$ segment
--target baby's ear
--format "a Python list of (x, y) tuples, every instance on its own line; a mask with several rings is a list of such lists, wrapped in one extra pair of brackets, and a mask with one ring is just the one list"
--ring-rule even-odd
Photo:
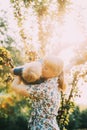
[(24, 66), (22, 73), (22, 77), (28, 82), (34, 82), (40, 78), (42, 73), (42, 66), (40, 62), (30, 62), (32, 63), (28, 63), (28, 64)]
[(29, 82), (33, 82), (37, 80), (39, 78), (38, 75), (37, 75), (33, 72), (32, 71), (29, 77)]
[(34, 82), (40, 78), (38, 75), (33, 72), (31, 72), (22, 77), (26, 80), (26, 81), (30, 83), (30, 82)]

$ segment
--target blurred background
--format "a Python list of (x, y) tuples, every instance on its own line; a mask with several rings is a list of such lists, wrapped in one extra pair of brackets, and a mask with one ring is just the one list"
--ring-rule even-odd
[[(56, 55), (62, 58), (64, 64), (65, 78), (68, 86), (65, 95), (62, 95), (61, 100), (65, 101), (64, 102), (63, 106), (60, 107), (60, 111), (62, 107), (68, 112), (59, 114), (58, 120), (61, 130), (87, 129), (87, 1), (85, 0), (45, 0), (4, 0), (0, 2), (0, 129), (7, 130), (27, 130), (27, 123), (29, 115), (31, 108), (31, 103), (29, 103), (29, 99), (27, 99), (18, 95), (11, 89), (11, 85), (13, 78), (10, 72), (10, 69), (15, 66), (18, 66), (30, 61), (41, 58), (45, 55)], [(68, 102), (68, 106), (66, 106), (66, 99)]]

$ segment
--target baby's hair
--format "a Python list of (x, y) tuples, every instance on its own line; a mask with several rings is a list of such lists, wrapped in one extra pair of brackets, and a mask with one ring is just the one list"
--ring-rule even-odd
[(49, 71), (50, 78), (51, 77), (58, 77), (58, 88), (62, 91), (63, 91), (67, 88), (66, 87), (64, 76), (64, 69), (63, 71), (64, 67), (64, 64), (61, 58), (58, 57), (53, 55), (49, 55), (51, 56), (45, 56), (43, 62), (45, 67), (44, 68), (46, 67), (47, 70), (47, 68), (51, 68)]
[(37, 61), (32, 61), (34, 62), (30, 62), (30, 63), (25, 65), (23, 69), (22, 76), (27, 82), (33, 82), (37, 80), (41, 77), (42, 73), (42, 67), (41, 63)]
[(27, 63), (22, 66), (16, 67), (13, 69), (13, 74), (20, 77), (20, 80), (24, 82), (22, 83), (28, 84), (32, 82), (34, 82), (38, 80), (38, 78), (39, 80), (42, 74), (42, 64), (38, 61), (33, 61), (28, 63)]
[(50, 68), (49, 74), (52, 75), (53, 72), (53, 75), (58, 76), (59, 76), (59, 75), (63, 69), (63, 64), (64, 66), (63, 62), (59, 57), (55, 56), (45, 56), (43, 60), (43, 66), (44, 66), (46, 67), (42, 69), (49, 68)]

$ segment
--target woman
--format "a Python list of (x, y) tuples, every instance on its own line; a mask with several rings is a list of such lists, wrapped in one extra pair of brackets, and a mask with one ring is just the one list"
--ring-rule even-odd
[[(28, 125), (29, 130), (59, 130), (59, 128), (57, 124), (56, 117), (57, 115), (60, 102), (60, 91), (65, 89), (63, 74), (63, 63), (58, 57), (54, 56), (48, 56), (43, 59), (42, 62), (36, 61), (37, 62), (39, 62), (38, 66), (35, 65), (35, 62), (34, 62), (29, 63), (28, 67), (23, 66), (25, 67), (24, 68), (22, 72), (22, 76), (19, 76), (15, 77), (15, 78), (12, 85), (14, 90), (22, 95), (27, 96), (29, 97), (32, 103), (32, 109)], [(29, 79), (25, 77), (29, 77), (28, 76), (28, 73), (32, 80), (29, 81)], [(36, 72), (37, 69), (39, 74), (39, 76), (38, 74), (35, 78)], [(27, 84), (25, 83), (26, 81), (24, 80), (27, 80)], [(14, 68), (13, 72), (15, 70)], [(32, 73), (30, 72), (33, 72), (33, 75)], [(23, 81), (23, 83), (20, 82)], [(32, 67), (33, 65), (33, 69)], [(36, 80), (34, 79), (36, 78)], [(31, 76), (30, 74), (31, 73)], [(27, 76), (26, 75), (27, 73)]]

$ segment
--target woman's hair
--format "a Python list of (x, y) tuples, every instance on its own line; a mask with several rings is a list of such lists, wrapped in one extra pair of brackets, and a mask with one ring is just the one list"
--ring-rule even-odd
[[(44, 73), (44, 77), (46, 72), (46, 78), (47, 76), (51, 78), (52, 77), (58, 77), (58, 88), (62, 91), (64, 91), (66, 87), (64, 79), (64, 74), (63, 70), (64, 64), (63, 62), (59, 57), (55, 56), (45, 56), (43, 62), (43, 69), (42, 70)], [(44, 68), (44, 71), (43, 70)]]
[(64, 77), (64, 72), (62, 71), (58, 77), (58, 87), (63, 93), (66, 89), (66, 85)]
[(49, 75), (49, 77), (55, 77), (59, 76), (59, 75), (63, 69), (63, 62), (59, 57), (55, 56), (45, 56), (43, 60), (43, 64), (42, 69), (43, 67), (42, 72), (44, 72), (44, 77), (46, 72), (46, 76)]

